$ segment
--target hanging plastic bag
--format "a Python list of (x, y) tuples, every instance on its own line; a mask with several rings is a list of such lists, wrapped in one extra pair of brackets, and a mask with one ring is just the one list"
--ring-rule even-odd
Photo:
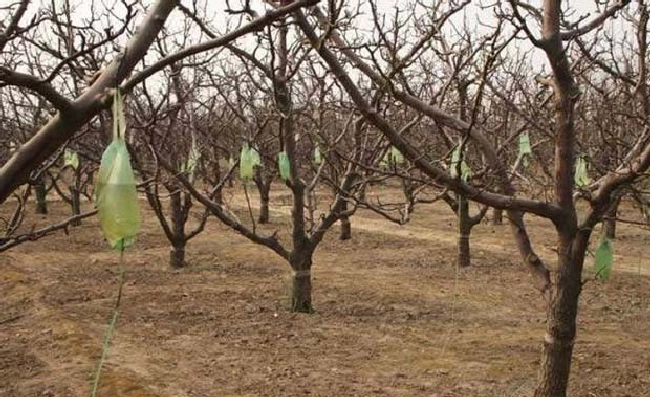
[(395, 164), (400, 164), (404, 162), (404, 158), (402, 154), (398, 149), (393, 146), (391, 149), (392, 158)]
[(69, 166), (70, 166), (76, 170), (79, 166), (79, 158), (77, 152), (71, 149), (67, 148), (63, 152), (64, 167)]
[(251, 156), (251, 150), (246, 142), (241, 149), (240, 160), (240, 175), (241, 179), (245, 180), (252, 179), (254, 174), (254, 169), (253, 160)]
[(251, 147), (250, 150), (250, 154), (253, 167), (260, 166), (262, 165), (261, 162), (260, 156), (258, 151), (255, 147)]
[(603, 236), (595, 252), (594, 266), (596, 273), (596, 277), (601, 280), (607, 280), (610, 278), (611, 272), (613, 265), (613, 246), (612, 241), (610, 238)]
[(530, 158), (532, 157), (532, 150), (530, 142), (530, 138), (528, 134), (523, 134), (519, 136), (519, 155), (522, 159), (522, 163), (524, 168), (528, 167)]
[(579, 187), (583, 187), (589, 185), (591, 181), (588, 175), (587, 168), (587, 161), (584, 154), (581, 154), (576, 160), (574, 178), (575, 185)]
[[(457, 175), (457, 170), (458, 164), (460, 160), (460, 145), (457, 145), (452, 153), (451, 157), (450, 166), (450, 172), (451, 176), (455, 178)], [(460, 163), (461, 169), (461, 179), (466, 182), (469, 178), (471, 174), (471, 169), (464, 160)]]
[(99, 221), (105, 237), (113, 249), (122, 249), (133, 244), (140, 227), (140, 213), (134, 173), (130, 163), (130, 158), (125, 141), (125, 118), (123, 110), (123, 99), (117, 89), (113, 105), (113, 142), (107, 147), (102, 156), (97, 182), (96, 195)]
[(181, 171), (189, 174), (193, 174), (201, 158), (201, 154), (198, 149), (195, 140), (193, 136), (191, 146), (187, 161), (181, 165)]
[(532, 154), (532, 149), (530, 143), (530, 138), (528, 134), (523, 134), (519, 136), (519, 154), (522, 156), (529, 154)]
[(319, 165), (322, 163), (322, 155), (319, 146), (316, 146), (314, 150), (314, 164)]
[(286, 152), (282, 151), (278, 153), (278, 165), (280, 176), (282, 180), (286, 181), (290, 179), (290, 165), (288, 156)]

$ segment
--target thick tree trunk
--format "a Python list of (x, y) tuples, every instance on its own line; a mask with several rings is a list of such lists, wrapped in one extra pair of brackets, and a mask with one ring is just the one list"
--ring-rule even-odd
[(458, 263), (461, 268), (471, 267), (471, 259), (469, 239), (469, 231), (464, 233), (460, 232), (458, 239)]
[(172, 247), (171, 245), (170, 252), (169, 263), (171, 268), (177, 269), (185, 267), (186, 263), (185, 262), (185, 241), (179, 241), (175, 242), (172, 242)]
[(272, 181), (272, 177), (266, 174), (264, 168), (260, 167), (256, 167), (255, 170), (254, 181), (258, 190), (259, 195), (260, 199), (260, 204), (258, 222), (260, 224), (267, 224), (270, 222), (269, 217), (269, 213), (270, 191)]
[[(340, 237), (339, 235), (340, 240), (348, 240), (352, 238), (352, 234), (351, 225), (350, 219), (348, 215), (343, 215), (340, 219)], [(347, 203), (346, 201), (343, 205), (342, 211), (347, 211), (348, 207)]]
[(603, 235), (613, 240), (616, 236), (616, 220), (618, 209), (621, 199), (620, 197), (615, 198), (613, 203), (609, 209), (605, 214), (603, 221)]
[(342, 216), (340, 220), (340, 237), (339, 235), (340, 240), (348, 240), (352, 238), (352, 233), (351, 224), (349, 216)]
[(170, 267), (175, 268), (181, 268), (185, 266), (185, 247), (186, 243), (185, 236), (185, 226), (186, 218), (183, 211), (182, 200), (182, 194), (180, 190), (176, 190), (170, 194), (171, 231), (173, 236), (171, 243), (172, 245), (170, 251)]
[(43, 177), (42, 176), (37, 179), (35, 186), (36, 200), (36, 206), (35, 210), (36, 214), (48, 214), (47, 201), (47, 191)]
[(313, 313), (312, 298), (311, 271), (312, 260), (311, 253), (306, 253), (302, 254), (296, 254), (291, 262), (291, 266), (293, 271), (291, 294), (291, 312), (308, 313)]
[(494, 226), (499, 226), (503, 224), (503, 210), (499, 209), (493, 208), (492, 215), (491, 224)]
[(555, 290), (548, 304), (547, 329), (543, 346), (539, 382), (534, 397), (566, 397), (576, 331), (576, 323), (579, 297), (581, 290), (581, 274), (588, 235), (585, 240), (577, 236), (578, 242), (573, 242), (572, 239), (560, 236), (558, 267), (555, 283)]
[(471, 264), (469, 238), (472, 226), (469, 214), (469, 204), (466, 198), (461, 195), (457, 195), (459, 224), (458, 227), (458, 265), (462, 268), (469, 267)]
[(270, 199), (268, 193), (264, 194), (262, 190), (260, 190), (260, 204), (258, 222), (260, 224), (269, 224), (269, 205)]

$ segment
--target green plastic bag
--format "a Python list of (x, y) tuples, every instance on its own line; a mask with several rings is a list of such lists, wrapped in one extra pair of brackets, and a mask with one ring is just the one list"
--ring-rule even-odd
[(601, 280), (607, 280), (610, 278), (611, 272), (613, 265), (613, 243), (611, 239), (603, 236), (595, 252), (594, 266), (596, 273), (596, 277)]
[[(455, 178), (457, 175), (456, 169), (458, 165), (460, 158), (460, 145), (457, 145), (452, 153), (451, 157), (450, 166), (450, 172), (451, 176)], [(471, 174), (471, 169), (464, 160), (461, 163), (461, 179), (466, 182), (469, 178)]]
[(258, 151), (255, 147), (251, 147), (250, 150), (250, 154), (253, 167), (260, 166), (262, 165), (261, 162), (260, 156)]
[(576, 186), (581, 187), (587, 186), (592, 182), (588, 175), (587, 170), (587, 161), (584, 154), (581, 154), (576, 160), (575, 166), (574, 181)]
[(404, 158), (401, 152), (396, 148), (390, 145), (379, 164), (384, 167), (400, 164), (404, 162)]
[(192, 139), (192, 143), (189, 155), (187, 161), (181, 165), (181, 171), (189, 174), (193, 174), (201, 158), (201, 155), (197, 147), (194, 139)]
[(519, 154), (522, 156), (529, 154), (532, 154), (532, 149), (530, 143), (530, 138), (528, 134), (523, 134), (519, 136)]
[(278, 165), (280, 176), (282, 180), (286, 181), (290, 179), (290, 165), (288, 156), (286, 152), (282, 151), (278, 153)]
[(79, 158), (77, 152), (71, 149), (67, 148), (66, 147), (63, 154), (64, 166), (70, 166), (76, 170), (79, 166)]
[(107, 147), (102, 156), (97, 182), (96, 195), (99, 221), (105, 237), (113, 249), (122, 249), (133, 244), (140, 227), (140, 214), (138, 196), (136, 188), (134, 172), (130, 164), (130, 158), (124, 138), (125, 128), (125, 119), (123, 109), (123, 100), (118, 90), (115, 97), (113, 107), (113, 118), (114, 122), (113, 135), (113, 142)]
[(251, 150), (246, 142), (242, 148), (240, 156), (240, 175), (241, 179), (245, 180), (252, 179), (254, 175), (254, 169), (253, 160), (251, 154)]
[(319, 165), (322, 163), (322, 155), (319, 147), (317, 145), (314, 150), (314, 164)]
[(532, 157), (532, 149), (530, 143), (530, 138), (528, 134), (523, 134), (519, 136), (519, 155), (522, 159), (523, 168), (527, 168), (530, 162), (530, 158)]
[(391, 147), (391, 150), (392, 158), (395, 164), (400, 164), (404, 162), (404, 158), (402, 154), (397, 148), (393, 147)]

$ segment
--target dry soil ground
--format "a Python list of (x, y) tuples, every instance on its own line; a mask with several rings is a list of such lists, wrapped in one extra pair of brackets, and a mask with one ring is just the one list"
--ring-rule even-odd
[[(167, 267), (168, 245), (151, 212), (145, 209), (144, 227), (135, 247), (127, 252), (127, 280), (118, 327), (101, 384), (100, 396), (156, 397), (299, 396), (529, 396), (534, 386), (545, 324), (543, 301), (530, 284), (514, 250), (507, 226), (478, 225), (473, 235), (473, 268), (455, 271), (455, 217), (444, 204), (419, 207), (411, 225), (400, 227), (363, 212), (354, 215), (352, 241), (338, 242), (336, 226), (317, 251), (313, 273), (315, 315), (294, 315), (285, 310), (289, 276), (288, 266), (268, 250), (252, 244), (211, 219), (206, 231), (188, 244), (188, 268), (173, 271)], [(118, 273), (118, 255), (103, 244), (96, 219), (90, 219), (67, 235), (60, 233), (0, 254), (0, 397), (46, 396), (88, 397), (105, 325), (111, 314)], [(616, 243), (616, 269), (610, 282), (588, 282), (583, 291), (571, 384), (571, 396), (650, 396), (650, 295), (648, 230), (621, 225)], [(536, 248), (543, 257), (552, 261), (554, 237), (550, 225), (541, 219), (528, 218)], [(25, 225), (42, 225), (67, 216), (69, 209), (60, 203), (51, 203), (51, 214), (43, 218), (31, 216)], [(276, 195), (271, 230), (286, 230), (288, 209)], [(593, 259), (588, 257), (584, 278), (590, 278)], [(240, 205), (242, 196), (236, 195), (232, 205)], [(623, 216), (637, 216), (630, 208)]]

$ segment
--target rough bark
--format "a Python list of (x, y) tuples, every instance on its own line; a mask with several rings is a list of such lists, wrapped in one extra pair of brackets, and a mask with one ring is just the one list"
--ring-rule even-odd
[(613, 240), (616, 236), (616, 220), (618, 209), (621, 199), (620, 197), (617, 197), (612, 204), (605, 214), (603, 221), (603, 235)]
[(185, 241), (178, 240), (172, 242), (172, 246), (170, 248), (170, 252), (169, 263), (171, 268), (177, 269), (185, 267), (186, 263), (185, 262)]
[(260, 199), (259, 215), (258, 220), (258, 224), (268, 224), (270, 221), (269, 209), (270, 197), (270, 190), (272, 182), (272, 176), (267, 174), (264, 167), (256, 167), (255, 170), (254, 181), (258, 191)]
[(170, 194), (170, 206), (171, 230), (172, 234), (170, 256), (170, 267), (175, 268), (181, 268), (185, 266), (185, 247), (186, 243), (185, 234), (185, 229), (186, 217), (183, 210), (182, 199), (182, 192), (178, 189)]
[(45, 185), (45, 182), (42, 176), (37, 179), (35, 184), (36, 204), (35, 210), (36, 214), (48, 214), (47, 199), (47, 189)]
[[(80, 192), (76, 186), (71, 186), (70, 189), (71, 207), (73, 217), (81, 214)], [(81, 218), (74, 218), (70, 223), (71, 226), (81, 226)]]
[(558, 260), (559, 269), (555, 277), (555, 290), (548, 305), (547, 322), (547, 328), (543, 346), (539, 382), (533, 397), (566, 397), (572, 358), (573, 347), (576, 335), (576, 325), (579, 297), (582, 285), (581, 276), (585, 250), (588, 242), (588, 236), (571, 238), (571, 233), (561, 232), (560, 237)]
[(557, 271), (555, 275), (555, 288), (551, 293), (547, 305), (547, 330), (543, 346), (539, 381), (534, 397), (566, 397), (576, 328), (577, 307), (581, 288), (581, 277), (582, 265), (587, 242), (575, 244), (577, 233), (577, 216), (573, 199), (574, 177), (573, 173), (575, 136), (574, 123), (574, 104), (578, 97), (569, 62), (560, 34), (561, 1), (556, 0), (544, 0), (543, 47), (553, 72), (553, 83), (555, 114), (555, 154), (554, 165), (555, 199), (564, 216), (554, 220), (558, 238), (557, 250), (558, 254)]
[(260, 204), (258, 222), (260, 224), (268, 224), (269, 222), (269, 205), (270, 199), (268, 193), (264, 194), (260, 190)]
[[(342, 240), (348, 240), (352, 238), (352, 232), (350, 219), (348, 215), (342, 215), (340, 218), (340, 225), (341, 225), (339, 238)], [(348, 211), (348, 206), (346, 201), (343, 205), (343, 212)]]
[(290, 261), (291, 267), (293, 271), (290, 308), (292, 312), (307, 313), (313, 313), (312, 298), (311, 271), (312, 262), (311, 253), (296, 253)]
[(493, 208), (491, 223), (494, 226), (499, 226), (503, 224), (503, 210), (501, 209)]
[(340, 220), (340, 226), (341, 224), (340, 233), (340, 237), (339, 235), (340, 240), (348, 240), (352, 238), (352, 233), (351, 224), (349, 216), (342, 216)]

